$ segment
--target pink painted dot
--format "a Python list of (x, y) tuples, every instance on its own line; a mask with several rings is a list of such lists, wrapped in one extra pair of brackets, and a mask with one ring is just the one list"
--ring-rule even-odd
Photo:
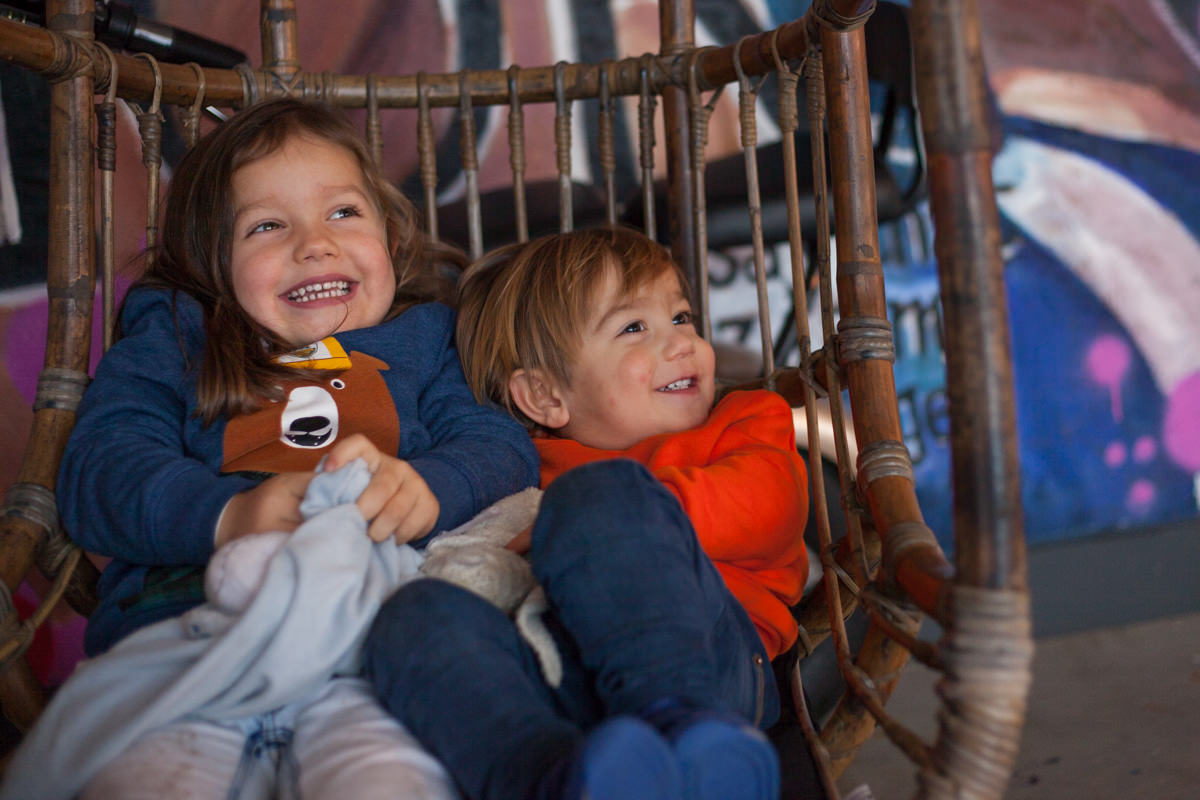
[(1153, 437), (1147, 435), (1138, 438), (1135, 442), (1133, 448), (1133, 458), (1136, 463), (1146, 463), (1153, 459), (1157, 453), (1157, 444)]
[(1090, 375), (1096, 382), (1109, 387), (1119, 384), (1130, 366), (1131, 354), (1128, 344), (1120, 337), (1113, 335), (1104, 335), (1096, 338), (1088, 350), (1086, 357), (1086, 366)]
[(1166, 452), (1179, 466), (1192, 473), (1200, 473), (1200, 372), (1196, 372), (1182, 380), (1171, 392), (1168, 398), (1164, 417), (1162, 438)]
[(1088, 349), (1085, 359), (1085, 366), (1092, 380), (1109, 389), (1113, 418), (1119, 422), (1123, 416), (1120, 386), (1130, 366), (1132, 357), (1130, 347), (1123, 338), (1115, 335), (1104, 335), (1096, 338)]
[(1127, 455), (1127, 451), (1125, 446), (1122, 442), (1114, 441), (1107, 445), (1104, 452), (1104, 460), (1106, 465), (1111, 468), (1116, 468), (1120, 466), (1125, 462)]
[(1127, 495), (1126, 505), (1131, 511), (1140, 512), (1147, 510), (1154, 501), (1156, 496), (1156, 488), (1149, 480), (1139, 479), (1132, 484)]

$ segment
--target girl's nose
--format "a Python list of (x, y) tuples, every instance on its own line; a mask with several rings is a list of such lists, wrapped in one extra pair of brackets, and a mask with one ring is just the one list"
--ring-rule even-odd
[(335, 241), (322, 226), (312, 226), (302, 230), (298, 241), (296, 254), (297, 260), (305, 260), (314, 259), (318, 260), (337, 255), (337, 246)]

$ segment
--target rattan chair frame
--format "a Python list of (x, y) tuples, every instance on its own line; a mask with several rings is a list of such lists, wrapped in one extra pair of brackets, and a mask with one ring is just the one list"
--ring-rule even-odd
[[(829, 527), (821, 469), (812, 469), (825, 589), (798, 611), (804, 652), (832, 634), (847, 693), (819, 733), (810, 724), (806, 732), (831, 797), (837, 776), (877, 724), (916, 764), (920, 797), (1001, 798), (1016, 755), (1032, 661), (1012, 391), (1012, 371), (996, 209), (990, 175), (991, 143), (976, 0), (913, 0), (912, 13), (917, 80), (945, 322), (954, 496), (955, 563), (948, 563), (922, 516), (901, 431), (892, 368), (894, 355), (878, 247), (869, 105), (862, 28), (875, 0), (816, 0), (803, 18), (722, 47), (695, 48), (691, 0), (660, 0), (661, 52), (606, 62), (443, 74), (349, 75), (303, 72), (297, 45), (295, 0), (262, 0), (262, 69), (220, 70), (113, 53), (93, 40), (91, 0), (46, 0), (46, 29), (0, 19), (0, 55), (46, 77), (52, 94), (48, 283), (50, 318), (45, 369), (39, 381), (33, 428), (17, 483), (9, 490), (0, 520), (0, 707), (20, 729), (32, 724), (46, 700), (22, 655), (36, 627), (61, 596), (84, 614), (93, 607), (96, 571), (60, 531), (53, 496), (57, 466), (85, 386), (94, 286), (112, 286), (111, 224), (112, 108), (118, 98), (137, 105), (145, 165), (158, 175), (162, 106), (178, 106), (193, 140), (202, 104), (236, 109), (272, 95), (294, 95), (367, 111), (367, 139), (380, 154), (380, 109), (417, 108), (425, 206), (432, 235), (437, 232), (430, 108), (456, 106), (468, 121), (474, 106), (508, 104), (512, 142), (524, 141), (522, 108), (533, 103), (555, 103), (562, 229), (572, 226), (568, 116), (575, 101), (599, 101), (608, 213), (612, 218), (610, 105), (617, 96), (641, 97), (642, 168), (653, 183), (653, 114), (661, 106), (669, 190), (667, 229), (674, 253), (700, 286), (705, 286), (704, 139), (711, 99), (729, 83), (739, 88), (752, 224), (756, 205), (753, 81), (774, 72), (781, 84), (785, 163), (794, 174), (795, 86), (806, 81), (817, 204), (817, 231), (800, 232), (793, 185), (788, 185), (793, 262), (799, 266), (801, 234), (814, 236), (825, 345), (813, 353), (806, 319), (799, 318), (801, 367), (775, 370), (765, 336), (763, 383), (805, 409), (814, 464), (822, 458), (817, 409), (823, 397), (849, 400), (830, 403), (842, 501), (850, 524), (843, 537)], [(938, 741), (927, 745), (889, 715), (883, 706), (910, 654), (942, 672)], [(35, 616), (19, 621), (10, 595), (34, 566), (53, 582), (52, 590)], [(872, 620), (863, 646), (851, 653), (843, 620), (858, 605)], [(840, 321), (834, 324), (827, 206), (831, 196), (838, 235), (836, 278)], [(477, 187), (468, 180), (472, 252), (482, 251)], [(524, 151), (513, 148), (513, 194), (524, 211)], [(922, 614), (930, 615), (945, 631), (938, 644), (916, 640)], [(153, 243), (157, 186), (151, 178), (147, 239)], [(474, 141), (464, 124), (464, 166), (471, 171)], [(859, 449), (857, 463), (850, 463), (847, 416)], [(102, 187), (100, 225), (94, 206), (96, 174)], [(755, 235), (756, 263), (762, 275), (761, 230)], [(98, 276), (96, 230), (102, 233)]]

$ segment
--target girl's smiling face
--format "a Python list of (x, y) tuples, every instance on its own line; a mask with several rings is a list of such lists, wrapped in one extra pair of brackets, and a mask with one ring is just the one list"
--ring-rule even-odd
[(368, 188), (354, 154), (332, 142), (300, 135), (291, 137), (275, 152), (241, 166), (232, 177), (234, 216), (231, 255), (232, 282), (237, 303), (256, 322), (296, 348), (311, 343), (337, 332), (372, 326), (382, 322), (393, 303), (396, 281), (387, 239), (385, 219)]
[(594, 310), (582, 328), (581, 344), (571, 361), (569, 386), (559, 387), (568, 419), (556, 432), (594, 448), (623, 450), (650, 436), (683, 431), (701, 425), (711, 412), (715, 389), (715, 355), (709, 343), (699, 336), (693, 324), (690, 305), (674, 271), (669, 270), (629, 294), (621, 291), (615, 269), (611, 269), (598, 289)]

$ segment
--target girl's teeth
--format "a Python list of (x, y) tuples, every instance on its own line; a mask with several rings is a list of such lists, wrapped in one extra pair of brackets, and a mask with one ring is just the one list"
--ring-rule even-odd
[(325, 281), (304, 286), (288, 294), (288, 299), (293, 302), (302, 303), (309, 301), (341, 296), (349, 293), (350, 285), (349, 281)]
[(689, 388), (692, 384), (691, 379), (682, 379), (669, 384), (658, 391), (675, 391)]

